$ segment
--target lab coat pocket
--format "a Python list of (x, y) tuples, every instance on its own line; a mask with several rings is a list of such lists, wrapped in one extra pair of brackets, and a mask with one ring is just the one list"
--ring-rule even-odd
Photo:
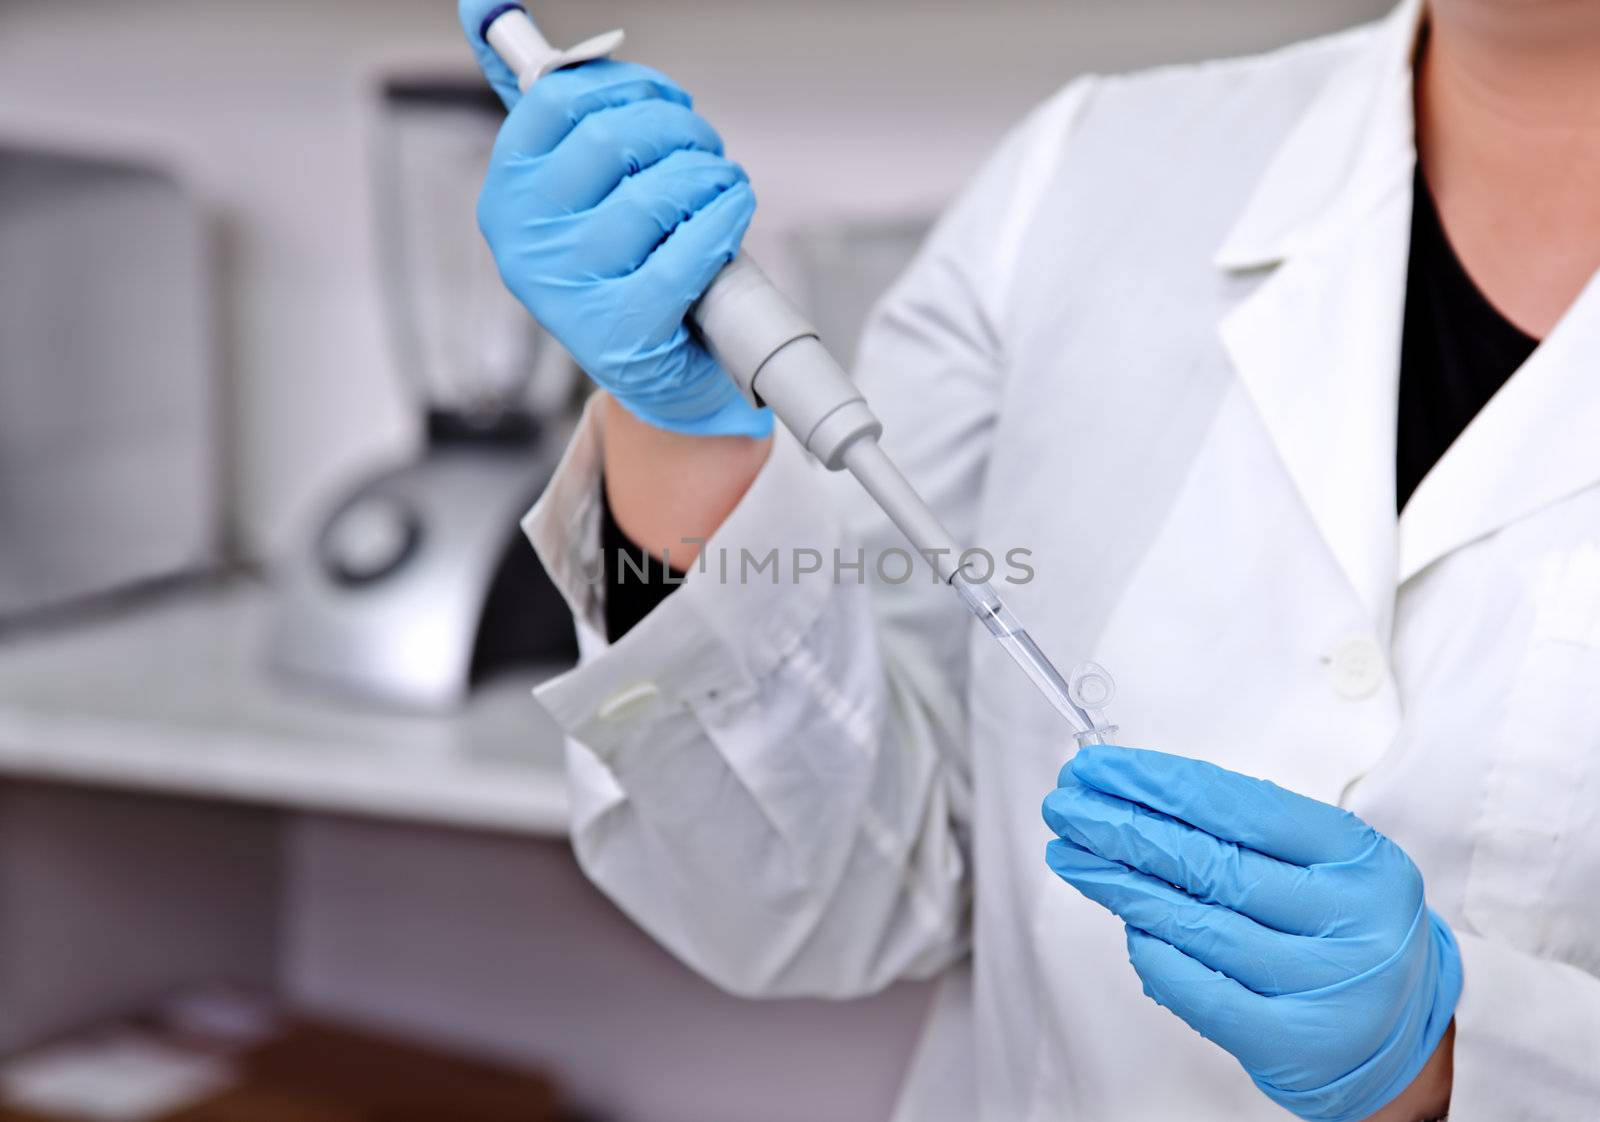
[(1529, 592), (1534, 613), (1520, 661), (1510, 682), (1490, 764), (1483, 777), (1464, 903), (1465, 920), (1479, 933), (1532, 953), (1600, 971), (1600, 947), (1593, 934), (1600, 926), (1600, 901), (1593, 889), (1600, 881), (1600, 617), (1600, 545), (1587, 543), (1544, 556), (1531, 571)]

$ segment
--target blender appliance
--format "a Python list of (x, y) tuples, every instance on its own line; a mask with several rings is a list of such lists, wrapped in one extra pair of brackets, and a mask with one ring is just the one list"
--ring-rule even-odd
[(475, 79), (391, 81), (385, 84), (377, 133), (375, 199), (386, 304), (399, 366), (409, 378), (425, 417), (426, 447), (414, 461), (373, 473), (330, 504), (287, 567), (271, 645), (271, 661), (280, 670), (380, 704), (419, 711), (448, 711), (463, 702), (473, 684), (510, 665), (570, 663), (576, 656), (571, 616), (517, 525), (548, 480), (574, 417), (581, 379), (572, 360), (506, 291), (474, 222), (477, 190), (504, 109)]

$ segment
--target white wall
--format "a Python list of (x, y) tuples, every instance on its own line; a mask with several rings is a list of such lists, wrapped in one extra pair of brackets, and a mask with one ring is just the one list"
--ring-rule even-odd
[[(393, 370), (376, 289), (369, 214), (367, 129), (374, 71), (386, 65), (469, 66), (448, 0), (6, 0), (0, 4), (0, 133), (163, 153), (186, 170), (225, 221), (225, 309), (233, 430), (232, 513), (245, 544), (258, 555), (282, 549), (298, 520), (342, 473), (409, 446), (415, 422)], [(934, 210), (963, 179), (1009, 121), (1072, 74), (1259, 48), (1375, 15), (1387, 0), (1210, 0), (822, 0), (552, 0), (537, 12), (553, 40), (569, 39), (620, 24), (630, 31), (629, 55), (670, 71), (692, 90), (750, 172), (763, 203), (751, 245), (774, 257), (787, 228), (834, 217)]]
[(0, 1055), (221, 982), (286, 998), (299, 1009), (551, 1074), (573, 1105), (615, 1122), (866, 1122), (887, 1117), (918, 1033), (930, 986), (902, 984), (863, 1001), (746, 1001), (718, 991), (651, 941), (585, 879), (562, 841), (283, 813), (269, 809), (47, 785), (0, 783)]
[(179, 987), (218, 980), (260, 987), (274, 986), (278, 973), (281, 830), (277, 816), (257, 808), (217, 805), (125, 793), (6, 782), (0, 784), (0, 1055), (107, 1017), (147, 1008)]
[(918, 1032), (931, 987), (906, 983), (858, 1001), (744, 1000), (718, 991), (656, 945), (583, 878), (566, 846), (555, 842), (307, 816), (291, 823), (286, 850), (282, 991), (303, 1008), (513, 1063), (549, 1069), (576, 1106), (616, 1122), (866, 1122), (888, 1118)]

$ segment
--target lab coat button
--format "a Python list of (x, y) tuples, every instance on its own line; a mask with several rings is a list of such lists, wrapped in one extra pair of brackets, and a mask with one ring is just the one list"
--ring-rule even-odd
[(600, 704), (596, 710), (596, 718), (601, 721), (612, 722), (627, 719), (660, 694), (657, 686), (652, 682), (647, 681), (634, 684), (616, 692)]
[(1342, 642), (1327, 660), (1334, 690), (1341, 697), (1348, 700), (1361, 700), (1375, 693), (1383, 681), (1385, 671), (1382, 653), (1375, 642), (1366, 637), (1355, 637)]

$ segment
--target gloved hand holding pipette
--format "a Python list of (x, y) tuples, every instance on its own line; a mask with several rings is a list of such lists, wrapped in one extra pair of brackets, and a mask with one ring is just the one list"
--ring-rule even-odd
[[(755, 205), (742, 170), (725, 160), (716, 133), (690, 110), (687, 97), (659, 73), (602, 58), (621, 38), (617, 32), (564, 52), (549, 46), (518, 3), (460, 0), (463, 26), (497, 90), (509, 101), (521, 90), (495, 148), (479, 218), (508, 286), (594, 377), (637, 417), (662, 428), (697, 435), (765, 435), (771, 427), (767, 404), (810, 452), (830, 470), (847, 469), (1070, 725), (1080, 743), (1102, 742), (1112, 729), (1100, 709), (1112, 693), (1110, 675), (1089, 663), (1064, 678), (1007, 608), (990, 582), (961, 571), (962, 548), (880, 447), (883, 426), (804, 317), (737, 248)], [(691, 336), (685, 317), (692, 319), (704, 344)]]
[[(691, 97), (668, 78), (638, 64), (601, 59), (548, 75), (522, 96), (510, 71), (478, 35), (469, 36), (486, 73), (511, 112), (494, 149), (479, 206), (479, 220), (507, 285), (544, 327), (564, 344), (588, 374), (634, 414), (658, 427), (696, 434), (766, 435), (772, 428), (771, 414), (751, 405), (685, 324), (689, 310), (719, 270), (734, 257), (757, 204), (743, 169), (724, 156), (721, 138), (691, 107)], [(488, 0), (462, 0), (462, 22), (475, 28), (497, 4)]]

